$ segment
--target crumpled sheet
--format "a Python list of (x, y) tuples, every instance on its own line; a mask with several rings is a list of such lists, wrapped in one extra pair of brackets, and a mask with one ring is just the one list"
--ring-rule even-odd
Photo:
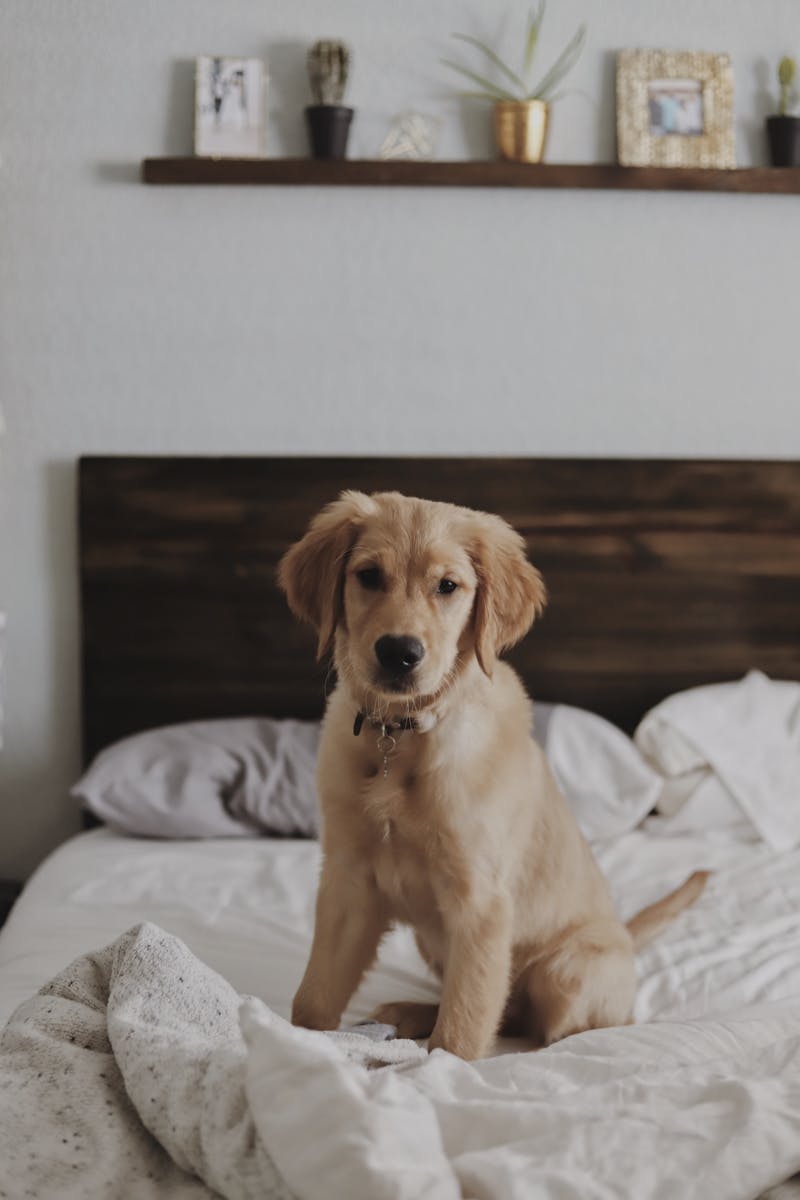
[(555, 1197), (707, 1200), (709, 1195), (748, 1200), (800, 1170), (800, 1004), (763, 1006), (714, 1020), (657, 1023), (581, 1034), (542, 1052), (505, 1055), (470, 1065), (439, 1050), (429, 1055), (411, 1042), (375, 1042), (351, 1033), (339, 1037), (294, 1028), (255, 998), (242, 998), (175, 938), (152, 924), (134, 928), (102, 952), (82, 957), (15, 1012), (0, 1039), (0, 1158), (3, 1190), (10, 1196), (107, 1197), (294, 1197), (356, 1200)]

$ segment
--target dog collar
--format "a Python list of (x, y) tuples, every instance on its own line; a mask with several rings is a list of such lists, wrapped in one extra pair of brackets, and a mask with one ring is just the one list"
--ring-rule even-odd
[(421, 713), (416, 717), (405, 717), (392, 721), (386, 721), (375, 718), (368, 718), (362, 709), (356, 713), (353, 729), (354, 736), (359, 736), (365, 720), (372, 729), (379, 730), (379, 735), (376, 742), (377, 750), (383, 755), (383, 778), (388, 777), (391, 756), (397, 745), (396, 734), (409, 730), (427, 733), (437, 722), (437, 716), (430, 711)]
[[(414, 718), (405, 717), (393, 722), (370, 718), (368, 723), (371, 728), (381, 730), (382, 736), (396, 732), (417, 728)], [(365, 713), (359, 709), (354, 722), (353, 730), (354, 736), (359, 736), (364, 723), (367, 719)]]
[(366, 720), (371, 728), (380, 730), (383, 736), (407, 730), (413, 730), (419, 732), (428, 732), (437, 723), (438, 717), (431, 711), (423, 712), (415, 717), (405, 717), (392, 721), (385, 721), (378, 718), (368, 718), (363, 710), (359, 710), (356, 715), (353, 728), (353, 736), (359, 736), (363, 725)]

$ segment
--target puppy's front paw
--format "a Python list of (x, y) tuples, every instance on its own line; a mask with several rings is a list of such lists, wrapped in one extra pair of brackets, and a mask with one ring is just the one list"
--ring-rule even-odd
[(291, 1020), (293, 1025), (315, 1030), (334, 1030), (338, 1028), (341, 1015), (327, 1012), (318, 1006), (298, 997), (293, 1002)]
[(436, 1049), (441, 1049), (469, 1061), (484, 1057), (488, 1051), (488, 1047), (484, 1046), (466, 1030), (448, 1030), (443, 1028), (437, 1023), (429, 1040), (428, 1045), (429, 1053)]

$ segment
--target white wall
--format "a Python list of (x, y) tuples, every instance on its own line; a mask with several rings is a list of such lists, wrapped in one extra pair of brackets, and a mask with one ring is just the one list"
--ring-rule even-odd
[[(21, 876), (78, 823), (65, 791), (80, 765), (74, 461), (80, 453), (233, 452), (798, 456), (797, 364), (800, 203), (797, 198), (468, 190), (146, 189), (136, 181), (141, 157), (191, 149), (191, 58), (209, 52), (266, 55), (272, 67), (271, 153), (303, 153), (304, 50), (317, 36), (342, 36), (352, 44), (356, 72), (349, 100), (360, 110), (352, 156), (373, 155), (391, 115), (413, 106), (444, 118), (439, 157), (488, 156), (488, 119), (480, 105), (465, 121), (439, 60), (453, 28), (495, 36), (509, 7), (501, 0), (342, 0), (334, 6), (321, 0), (5, 0), (0, 19), (0, 391), (8, 426), (1, 464), (0, 609), (8, 610), (5, 745), (0, 755), (0, 876)], [(598, 161), (613, 158), (613, 50), (624, 45), (730, 50), (735, 64), (740, 162), (761, 161), (767, 63), (800, 48), (798, 0), (594, 0), (552, 0), (542, 51), (557, 51), (583, 17), (590, 21), (590, 43), (572, 82), (593, 98), (570, 96), (555, 111), (549, 160)]]

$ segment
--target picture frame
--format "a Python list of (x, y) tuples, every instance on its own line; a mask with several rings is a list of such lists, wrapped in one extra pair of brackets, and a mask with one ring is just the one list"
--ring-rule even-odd
[(616, 80), (618, 162), (625, 166), (693, 167), (730, 169), (736, 166), (735, 151), (732, 62), (728, 53), (626, 49), (618, 52)]
[(196, 156), (218, 158), (264, 158), (265, 102), (266, 71), (264, 64), (260, 59), (216, 56), (201, 56), (195, 60), (195, 101), (194, 146)]

